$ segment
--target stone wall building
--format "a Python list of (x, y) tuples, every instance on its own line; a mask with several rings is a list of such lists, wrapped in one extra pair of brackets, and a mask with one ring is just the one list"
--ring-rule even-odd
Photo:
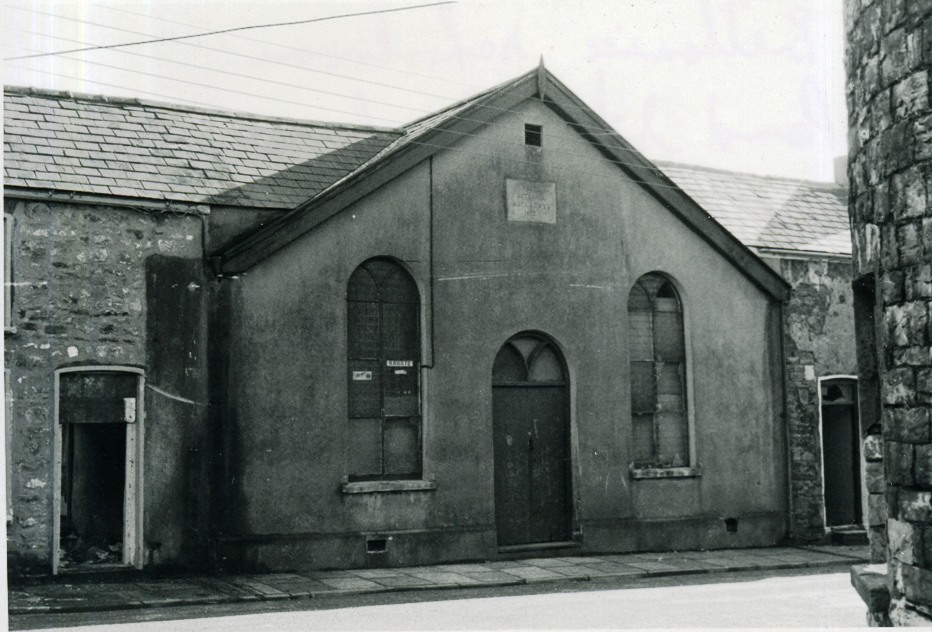
[[(650, 163), (542, 67), (399, 130), (335, 125), (191, 109), (139, 101), (12, 89), (5, 96), (6, 358), (9, 463), (8, 551), (13, 569), (61, 572), (88, 564), (272, 569), (422, 563), (570, 551), (591, 552), (751, 546), (826, 537), (826, 527), (858, 522), (856, 440), (838, 455), (824, 453), (819, 433), (856, 424), (853, 394), (844, 239), (838, 240), (842, 187)], [(825, 459), (852, 475), (835, 487), (822, 474)]]
[[(932, 316), (932, 106), (929, 99), (932, 74), (932, 0), (848, 0), (846, 18), (850, 165), (850, 212), (854, 254), (858, 341), (864, 423), (882, 428), (882, 439), (873, 438), (872, 453), (882, 440), (885, 487), (872, 489), (872, 512), (887, 525), (887, 600), (868, 600), (874, 623), (890, 622), (896, 625), (932, 625), (932, 418), (932, 348), (930, 344)], [(860, 589), (869, 583), (854, 576)]]

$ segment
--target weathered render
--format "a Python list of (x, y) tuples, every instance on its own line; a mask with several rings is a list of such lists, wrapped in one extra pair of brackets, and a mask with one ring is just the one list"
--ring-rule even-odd
[[(640, 155), (543, 68), (397, 130), (290, 121), (116, 99), (9, 89), (5, 100), (5, 220), (11, 255), (5, 352), (10, 433), (10, 559), (19, 569), (61, 572), (92, 563), (266, 569), (408, 564), (570, 551), (592, 552), (751, 546), (825, 534), (818, 443), (821, 377), (850, 375), (850, 353), (826, 336), (846, 329), (844, 249), (830, 238), (834, 219), (815, 230), (805, 217), (831, 215), (843, 189), (670, 165), (660, 169)], [(772, 249), (741, 232), (744, 218), (775, 214), (771, 222), (797, 231)], [(89, 477), (120, 479), (108, 498), (86, 492)], [(755, 186), (768, 204), (729, 203)], [(86, 444), (109, 455), (92, 464)], [(97, 512), (108, 526), (101, 530), (86, 516)], [(818, 232), (818, 245), (799, 239)]]
[(873, 437), (871, 449), (878, 458), (883, 454), (883, 481), (872, 490), (874, 521), (886, 525), (889, 609), (870, 613), (873, 624), (932, 625), (932, 425), (929, 406), (932, 401), (932, 367), (929, 324), (932, 305), (932, 107), (930, 100), (932, 65), (932, 4), (929, 0), (860, 2), (846, 1), (847, 58), (851, 196), (849, 205), (857, 293), (858, 356), (862, 378), (865, 421), (882, 429), (882, 437)]
[[(847, 190), (843, 184), (811, 182), (746, 174), (661, 162), (657, 165), (731, 232), (772, 266), (793, 288), (783, 308), (783, 334), (789, 455), (790, 519), (788, 536), (795, 541), (816, 541), (824, 539), (829, 531), (840, 533), (855, 527), (862, 529), (866, 521), (866, 491), (863, 487), (855, 400), (848, 409), (822, 399), (832, 385), (854, 384), (857, 368), (854, 345), (854, 319), (850, 261), (851, 245), (847, 214)], [(875, 538), (878, 548), (886, 542)]]

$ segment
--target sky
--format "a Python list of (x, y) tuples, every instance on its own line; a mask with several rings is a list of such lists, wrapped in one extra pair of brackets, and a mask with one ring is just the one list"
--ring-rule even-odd
[[(842, 0), (463, 0), (438, 5), (435, 0), (376, 1), (270, 0), (5, 0), (2, 18), (3, 84), (119, 96), (264, 115), (389, 127), (398, 126), (530, 70), (543, 58), (546, 67), (648, 158), (784, 177), (833, 181), (833, 159), (846, 151)], [(21, 59), (12, 57), (364, 12), (388, 12), (127, 47)]]

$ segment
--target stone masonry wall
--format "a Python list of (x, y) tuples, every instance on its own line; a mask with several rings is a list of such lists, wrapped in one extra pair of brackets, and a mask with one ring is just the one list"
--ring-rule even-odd
[(820, 398), (818, 378), (833, 375), (855, 375), (857, 369), (854, 345), (854, 323), (852, 306), (851, 267), (849, 263), (809, 259), (781, 259), (778, 264), (780, 273), (794, 288), (784, 309), (788, 422), (791, 465), (791, 493), (792, 499), (790, 537), (796, 541), (815, 541), (825, 537), (824, 506), (822, 475), (822, 449), (820, 435)]
[(200, 260), (201, 254), (201, 219), (196, 215), (171, 214), (107, 207), (9, 200), (4, 201), (5, 214), (12, 215), (12, 319), (5, 334), (5, 356), (12, 413), (10, 444), (13, 461), (7, 464), (12, 486), (12, 522), (8, 524), (8, 558), (12, 573), (49, 569), (51, 550), (54, 402), (53, 398), (54, 370), (68, 365), (127, 365), (146, 368), (147, 279), (146, 260), (160, 255)]
[(874, 277), (880, 322), (877, 349), (880, 380), (888, 545), (888, 578), (891, 595), (890, 620), (897, 625), (932, 624), (932, 380), (932, 330), (932, 108), (929, 89), (932, 76), (932, 0), (846, 0), (846, 14), (849, 133), (850, 211), (857, 279)]

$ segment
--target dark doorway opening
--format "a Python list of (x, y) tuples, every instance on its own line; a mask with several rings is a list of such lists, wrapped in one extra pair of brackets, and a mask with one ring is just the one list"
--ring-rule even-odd
[(565, 365), (559, 350), (548, 339), (536, 334), (520, 334), (508, 340), (498, 352), (493, 368), (493, 437), (495, 472), (495, 504), (498, 546), (509, 546), (569, 541), (571, 530), (569, 399)]
[(821, 384), (821, 403), (823, 458), (823, 474), (825, 498), (825, 518), (827, 527), (860, 525), (862, 518), (860, 470), (860, 436), (857, 410), (857, 382), (853, 379), (840, 378), (833, 380), (823, 380)]
[(64, 568), (87, 564), (120, 564), (123, 558), (124, 508), (126, 424), (112, 423), (95, 424), (66, 424), (63, 428), (61, 536), (60, 566)]

